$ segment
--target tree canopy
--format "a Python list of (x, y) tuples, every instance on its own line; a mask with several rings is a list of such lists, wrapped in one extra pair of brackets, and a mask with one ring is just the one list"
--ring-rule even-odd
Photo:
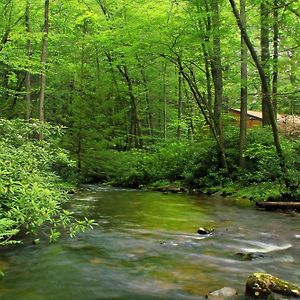
[[(278, 132), (276, 114), (300, 115), (299, 97), (300, 25), (300, 7), (298, 1), (269, 0), (228, 1), (222, 0), (161, 0), (157, 1), (131, 0), (44, 0), (3, 0), (0, 5), (0, 11), (3, 17), (0, 22), (0, 109), (1, 117), (9, 119), (24, 118), (28, 121), (33, 118), (64, 126), (66, 134), (61, 146), (68, 149), (77, 163), (78, 172), (84, 177), (106, 178), (103, 163), (106, 151), (122, 151), (136, 149), (151, 151), (161, 143), (177, 140), (190, 146), (208, 139), (214, 141), (216, 168), (231, 178), (235, 177), (232, 172), (240, 168), (249, 169), (248, 146), (251, 138), (247, 138), (245, 122), (247, 110), (262, 111), (262, 122), (274, 135), (269, 147), (275, 147), (278, 159), (276, 163), (280, 166), (279, 179), (289, 189), (296, 190), (299, 183), (291, 173), (291, 164)], [(243, 113), (240, 132), (232, 133), (231, 126), (238, 128), (229, 111), (240, 108)], [(232, 156), (231, 144), (234, 139), (239, 146), (239, 158)], [(247, 76), (241, 77), (241, 59), (244, 63), (244, 72)], [(241, 87), (245, 91), (241, 98)], [(244, 54), (242, 59), (241, 46)]]

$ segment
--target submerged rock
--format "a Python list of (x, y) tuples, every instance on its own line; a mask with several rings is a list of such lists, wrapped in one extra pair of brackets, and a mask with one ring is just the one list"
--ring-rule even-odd
[(41, 242), (39, 238), (38, 238), (36, 239), (35, 239), (32, 241), (33, 245), (39, 245)]
[(170, 185), (171, 186), (164, 186), (158, 187), (154, 190), (159, 191), (165, 193), (183, 193), (188, 191), (185, 188), (181, 187), (174, 186)]
[(206, 295), (205, 297), (209, 299), (221, 300), (222, 299), (235, 299), (238, 294), (236, 289), (229, 287), (224, 287), (224, 288), (214, 291)]
[(264, 254), (260, 252), (251, 252), (247, 253), (240, 252), (236, 253), (235, 254), (235, 255), (240, 257), (243, 261), (244, 260), (250, 261), (256, 259), (265, 257), (264, 256)]
[(210, 234), (214, 232), (214, 229), (208, 228), (199, 227), (197, 231), (198, 234), (202, 235), (206, 235)]
[(77, 192), (76, 189), (73, 188), (66, 191), (68, 192), (66, 193), (71, 194), (75, 194)]
[(265, 273), (253, 273), (247, 278), (245, 292), (246, 299), (271, 299), (272, 294), (276, 294), (293, 297), (300, 298), (300, 288), (286, 281), (280, 279), (269, 274)]

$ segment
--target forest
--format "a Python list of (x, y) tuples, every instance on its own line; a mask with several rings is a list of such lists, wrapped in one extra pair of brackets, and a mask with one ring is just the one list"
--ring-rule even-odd
[[(93, 225), (93, 220), (76, 220), (71, 213), (63, 208), (67, 198), (65, 190), (81, 183), (104, 183), (116, 186), (150, 189), (176, 188), (180, 190), (231, 195), (259, 200), (279, 199), (285, 201), (299, 201), (300, 154), (300, 5), (298, 0), (242, 0), (238, 1), (230, 0), (67, 0), (3, 0), (0, 4), (1, 19), (0, 24), (0, 140), (1, 146), (0, 177), (0, 246), (19, 242), (13, 237), (22, 232), (36, 232), (43, 223), (51, 223), (49, 235), (53, 240), (59, 237), (59, 228), (69, 227), (71, 234)], [(254, 127), (250, 125), (252, 111), (261, 113)]]

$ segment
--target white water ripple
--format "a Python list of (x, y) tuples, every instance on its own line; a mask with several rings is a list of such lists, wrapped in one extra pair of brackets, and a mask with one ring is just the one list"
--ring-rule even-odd
[(250, 244), (249, 246), (241, 247), (240, 250), (246, 252), (256, 252), (267, 253), (271, 252), (276, 251), (286, 250), (292, 247), (292, 244), (288, 243), (283, 244), (279, 245), (270, 243), (266, 243), (257, 241), (247, 241), (248, 244)]

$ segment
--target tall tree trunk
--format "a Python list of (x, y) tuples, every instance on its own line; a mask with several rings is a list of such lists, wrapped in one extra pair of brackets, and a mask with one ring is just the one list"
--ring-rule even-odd
[(261, 32), (260, 40), (261, 50), (261, 63), (264, 69), (266, 80), (266, 85), (262, 84), (261, 83), (262, 99), (262, 117), (264, 126), (272, 124), (271, 123), (268, 103), (268, 96), (269, 98), (268, 92), (270, 89), (270, 45), (269, 41), (270, 31), (270, 20), (269, 11), (270, 7), (269, 0), (261, 0), (260, 12)]
[(222, 146), (220, 140), (220, 138), (216, 131), (214, 121), (214, 117), (213, 113), (209, 108), (207, 101), (205, 97), (198, 88), (194, 72), (192, 67), (189, 68), (189, 73), (185, 70), (179, 60), (175, 61), (174, 62), (174, 63), (179, 64), (178, 68), (182, 74), (183, 77), (188, 84), (195, 100), (200, 110), (203, 115), (206, 122), (210, 128), (217, 145), (219, 152), (221, 152)]
[[(210, 110), (213, 110), (212, 105), (212, 96), (211, 75), (211, 71), (210, 56), (211, 54), (209, 50), (210, 48), (211, 23), (210, 9), (207, 0), (204, 3), (206, 14), (203, 14), (203, 4), (199, 2), (195, 3), (197, 9), (198, 21), (198, 25), (201, 29), (199, 30), (201, 42), (202, 49), (205, 65), (206, 87), (207, 104)], [(203, 32), (203, 28), (207, 29)], [(205, 16), (204, 18), (202, 17)]]
[[(25, 118), (27, 122), (30, 120), (31, 110), (31, 74), (28, 68), (29, 68), (29, 63), (27, 66), (25, 81), (26, 96), (25, 97)], [(27, 0), (26, 5), (25, 17), (25, 21), (26, 31), (28, 35), (27, 40), (27, 47), (26, 45), (28, 60), (30, 63), (32, 46), (30, 35), (30, 5), (31, 0)]]
[[(140, 120), (138, 116), (137, 101), (133, 88), (133, 82), (128, 71), (127, 65), (124, 62), (122, 65), (118, 65), (117, 68), (124, 79), (127, 85), (129, 98), (130, 98), (130, 130), (128, 140), (128, 146), (130, 149), (133, 145), (137, 148), (141, 148), (143, 145), (142, 134), (140, 124)], [(113, 16), (110, 12), (106, 5), (106, 2), (102, 0), (97, 0), (98, 3), (107, 21), (113, 20)], [(106, 52), (106, 56), (107, 56), (112, 68), (113, 59), (110, 52)]]
[[(247, 106), (248, 90), (247, 86), (248, 68), (247, 46), (245, 43), (241, 33), (241, 92), (240, 115), (240, 127), (239, 150), (239, 165), (241, 168), (245, 168), (245, 162), (244, 151), (246, 143), (247, 125)], [(242, 24), (246, 29), (246, 0), (240, 0), (240, 16)]]
[(44, 13), (44, 26), (43, 30), (42, 49), (42, 55), (41, 59), (42, 67), (41, 73), (40, 94), (39, 98), (40, 102), (39, 113), (39, 118), (41, 122), (45, 122), (45, 100), (46, 80), (46, 67), (47, 53), (48, 43), (49, 23), (49, 10), (50, 0), (45, 0)]
[(220, 161), (222, 168), (227, 169), (227, 164), (225, 152), (224, 139), (223, 127), (222, 122), (222, 113), (223, 91), (223, 81), (222, 74), (221, 55), (220, 32), (220, 21), (218, 0), (211, 0), (212, 19), (213, 39), (213, 53), (211, 63), (215, 95), (214, 108), (214, 119), (215, 129), (218, 136), (219, 137), (220, 147), (219, 151)]
[(277, 102), (278, 82), (278, 68), (279, 48), (279, 30), (278, 9), (278, 0), (274, 0), (273, 5), (273, 52), (274, 50), (273, 57), (273, 68), (272, 89), (272, 97), (275, 113), (276, 118), (277, 116)]
[(209, 56), (207, 52), (206, 48), (204, 44), (202, 44), (203, 54), (204, 54), (205, 66), (206, 83), (207, 97), (207, 101), (209, 109), (212, 110), (212, 89), (211, 80), (210, 65)]
[(178, 75), (178, 122), (177, 133), (177, 137), (180, 141), (181, 137), (181, 124), (182, 120), (183, 102), (183, 80), (181, 72), (179, 70)]
[(163, 74), (163, 136), (165, 140), (167, 137), (167, 66), (166, 62), (164, 62), (162, 72), (163, 72), (162, 76)]
[(77, 138), (77, 147), (76, 151), (77, 159), (77, 173), (80, 174), (81, 174), (82, 170), (82, 132), (81, 123), (80, 126), (79, 126), (76, 138)]
[(266, 98), (269, 111), (272, 130), (273, 133), (274, 143), (277, 152), (279, 163), (281, 169), (284, 182), (287, 189), (292, 189), (294, 188), (291, 184), (289, 177), (288, 170), (286, 164), (285, 158), (281, 147), (276, 117), (275, 116), (273, 104), (271, 100), (271, 92), (269, 88), (268, 80), (261, 62), (254, 47), (242, 22), (234, 0), (229, 0), (238, 25), (241, 31), (244, 40), (250, 52), (259, 74), (261, 82), (265, 89), (268, 97)]
[(114, 89), (116, 93), (116, 98), (120, 98), (120, 93), (118, 84), (116, 76), (115, 71), (113, 64), (113, 59), (110, 53), (109, 52), (105, 52), (105, 54), (109, 63), (109, 67), (112, 79), (112, 85), (111, 83), (112, 89), (112, 97), (114, 94)]
[(133, 90), (133, 83), (128, 71), (128, 69), (126, 65), (122, 65), (124, 66), (117, 66), (119, 70), (126, 82), (128, 89), (128, 93), (130, 100), (130, 132), (128, 140), (129, 149), (130, 148), (134, 147), (133, 146), (137, 148), (142, 148), (143, 144), (141, 133), (140, 122), (138, 115), (137, 105), (137, 101)]
[[(289, 63), (289, 79), (291, 84), (293, 88), (296, 88), (297, 86), (297, 77), (296, 73), (297, 71), (297, 67), (293, 59), (294, 53), (293, 51), (289, 51), (287, 55), (288, 55)], [(290, 113), (291, 115), (295, 114), (296, 104), (295, 94), (294, 96), (293, 94), (291, 98), (290, 109)]]
[[(210, 58), (211, 54), (209, 50), (210, 48), (210, 38), (212, 26), (212, 22), (211, 17), (209, 11), (210, 11), (209, 4), (207, 0), (205, 0), (206, 17), (205, 26), (206, 30), (204, 38), (204, 43), (202, 43), (202, 48), (205, 64), (206, 85), (207, 95), (207, 99), (208, 109), (212, 111), (213, 109), (212, 88), (211, 79)], [(201, 9), (199, 3), (197, 7), (198, 9), (198, 15), (201, 11)]]
[(149, 136), (152, 136), (153, 130), (153, 118), (152, 114), (151, 105), (150, 101), (148, 84), (144, 66), (141, 61), (138, 55), (136, 55), (137, 60), (140, 68), (140, 73), (141, 75), (144, 88), (145, 99), (146, 103), (147, 119), (148, 126), (149, 130)]
[(96, 82), (97, 86), (96, 86), (95, 90), (97, 93), (97, 95), (100, 89), (100, 85), (101, 81), (100, 78), (101, 74), (100, 69), (99, 50), (97, 46), (95, 48), (96, 67)]
[[(122, 106), (122, 111), (127, 111), (127, 107), (125, 101), (122, 101), (119, 85), (117, 79), (116, 73), (115, 71), (114, 60), (111, 54), (111, 53), (106, 51), (105, 54), (109, 63), (109, 67), (111, 75), (112, 84), (110, 86), (110, 91), (108, 96), (109, 100), (111, 98), (116, 98), (118, 104)], [(130, 127), (129, 122), (131, 122), (132, 121), (127, 119), (129, 119), (127, 113), (123, 113), (124, 121), (124, 131), (127, 132), (128, 137), (130, 134)], [(118, 68), (117, 68), (120, 73), (123, 70)], [(112, 110), (112, 115), (114, 111), (114, 107)], [(124, 76), (122, 72), (121, 74), (123, 76)], [(122, 148), (126, 148), (124, 147), (122, 146)], [(128, 141), (129, 140), (125, 141), (128, 142)]]
[(6, 29), (1, 39), (0, 46), (0, 53), (7, 42), (8, 42), (9, 38), (10, 30), (11, 30), (10, 28), (6, 28)]
[(188, 114), (187, 118), (188, 122), (188, 138), (191, 144), (193, 144), (194, 140), (194, 123), (193, 119), (194, 115), (194, 110), (193, 103), (189, 94), (188, 89), (186, 85), (186, 80), (182, 79), (185, 93), (185, 97), (187, 102), (187, 108)]

